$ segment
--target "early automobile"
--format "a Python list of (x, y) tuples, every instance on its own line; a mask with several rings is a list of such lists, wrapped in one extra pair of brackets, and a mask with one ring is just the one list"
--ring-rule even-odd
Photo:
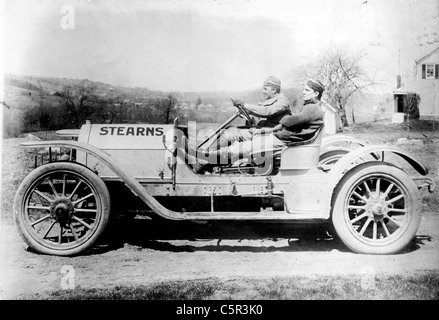
[(416, 234), (421, 220), (421, 191), (426, 187), (430, 192), (435, 188), (434, 180), (428, 177), (428, 169), (418, 158), (399, 148), (387, 145), (370, 145), (362, 141), (342, 135), (324, 136), (324, 124), (309, 140), (289, 143), (285, 148), (269, 150), (234, 163), (213, 165), (209, 173), (194, 173), (181, 148), (182, 135), (186, 136), (189, 143), (199, 146), (215, 140), (230, 123), (239, 116), (247, 120), (247, 124), (254, 125), (250, 116), (240, 107), (234, 115), (210, 135), (198, 142), (193, 124), (179, 125), (177, 120), (172, 124), (84, 124), (79, 130), (60, 130), (58, 134), (72, 139), (24, 142), (22, 148), (43, 148), (50, 153), (54, 150), (70, 150), (61, 157), (50, 157), (46, 163), (36, 167), (22, 182), (17, 191), (14, 202), (14, 215), (19, 232), (25, 242), (35, 251), (46, 254), (68, 256), (80, 254), (92, 247), (105, 229), (114, 208), (122, 209), (138, 204), (164, 219), (184, 221), (216, 221), (239, 220), (287, 223), (329, 223), (342, 242), (354, 252), (366, 254), (394, 254), (405, 248)]

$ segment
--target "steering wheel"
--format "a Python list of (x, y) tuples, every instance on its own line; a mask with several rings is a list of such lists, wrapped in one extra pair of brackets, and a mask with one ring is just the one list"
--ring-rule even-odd
[(248, 121), (252, 127), (256, 127), (256, 125), (254, 121), (250, 116), (248, 113), (241, 105), (237, 104), (234, 103), (234, 99), (232, 97), (232, 102), (233, 104), (238, 110), (240, 116)]

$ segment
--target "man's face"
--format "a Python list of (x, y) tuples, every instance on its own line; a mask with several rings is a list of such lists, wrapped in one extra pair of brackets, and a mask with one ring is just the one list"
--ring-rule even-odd
[(262, 92), (264, 96), (265, 99), (267, 100), (273, 97), (276, 93), (276, 89), (274, 87), (270, 86), (263, 86)]
[(311, 100), (317, 97), (319, 93), (316, 91), (315, 91), (307, 85), (306, 84), (302, 93), (302, 97), (304, 101)]

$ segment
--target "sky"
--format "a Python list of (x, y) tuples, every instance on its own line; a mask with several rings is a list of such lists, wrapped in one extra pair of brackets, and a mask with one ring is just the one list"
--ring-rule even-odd
[(268, 75), (280, 77), (284, 86), (291, 86), (293, 69), (310, 61), (331, 45), (367, 53), (365, 64), (368, 71), (375, 73), (386, 89), (393, 88), (397, 74), (410, 75), (415, 61), (439, 44), (426, 44), (439, 28), (439, 0), (203, 0), (10, 0), (4, 0), (2, 24), (3, 30), (3, 72), (13, 74), (95, 80), (115, 85), (145, 87), (153, 90), (172, 91), (205, 91), (257, 89)]

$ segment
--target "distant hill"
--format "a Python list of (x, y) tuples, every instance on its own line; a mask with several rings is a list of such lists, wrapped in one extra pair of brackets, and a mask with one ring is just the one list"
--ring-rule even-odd
[[(80, 79), (58, 78), (8, 74), (5, 77), (5, 92), (7, 97), (16, 95), (37, 94), (42, 90), (46, 94), (50, 95), (63, 90), (67, 86), (76, 86), (82, 84), (91, 85), (97, 88), (97, 92), (102, 96), (107, 96), (122, 95), (134, 102), (141, 102), (145, 99), (156, 99), (168, 95), (172, 93), (179, 103), (196, 103), (199, 97), (203, 104), (211, 104), (218, 107), (227, 104), (231, 104), (230, 98), (233, 97), (251, 103), (258, 103), (262, 98), (261, 89), (241, 91), (223, 91), (201, 92), (183, 92), (175, 91), (171, 92), (159, 91), (152, 91), (147, 88), (137, 87), (128, 87), (116, 86), (100, 82), (92, 81), (85, 79)], [(287, 88), (282, 91), (293, 103), (299, 98), (300, 90), (292, 88)]]
[[(175, 92), (153, 91), (147, 88), (137, 87), (130, 87), (116, 86), (86, 79), (76, 79), (62, 78), (42, 77), (26, 75), (15, 75), (9, 74), (5, 76), (5, 100), (11, 107), (22, 108), (26, 105), (31, 106), (35, 104), (35, 95), (43, 94), (54, 103), (61, 100), (55, 95), (67, 86), (75, 86), (84, 84), (96, 87), (96, 91), (99, 96), (109, 98), (119, 96), (123, 97), (133, 104), (147, 104), (159, 98), (163, 98), (171, 94), (175, 97), (179, 106), (192, 106), (201, 101), (202, 105), (210, 105), (216, 110), (229, 109), (233, 109), (230, 98), (233, 97), (249, 103), (259, 103), (262, 99), (261, 89), (238, 91), (184, 92), (174, 91)], [(355, 110), (360, 111), (367, 111), (378, 108), (383, 111), (391, 111), (393, 102), (392, 94), (366, 94), (356, 100), (355, 106)], [(302, 88), (283, 88), (282, 93), (284, 93), (290, 101), (292, 105), (296, 107), (301, 105), (301, 96)]]
[[(169, 99), (171, 94), (175, 103), (177, 115), (181, 124), (193, 121), (208, 123), (222, 123), (237, 111), (231, 104), (230, 96), (254, 104), (261, 102), (262, 95), (260, 87), (254, 90), (238, 91), (192, 92), (176, 92), (154, 91), (147, 88), (117, 86), (85, 79), (53, 78), (10, 74), (5, 76), (4, 87), (4, 101), (9, 108), (3, 107), (3, 137), (15, 137), (27, 132), (47, 130), (55, 130), (77, 126), (72, 117), (65, 113), (65, 101), (62, 95), (66, 86), (74, 86), (84, 85), (96, 87), (95, 93), (101, 98), (101, 111), (96, 110), (91, 117), (93, 123), (139, 123), (162, 123), (163, 109), (166, 105), (159, 98)], [(363, 94), (355, 99), (354, 103), (346, 109), (349, 123), (355, 114), (356, 121), (370, 121), (387, 114), (391, 114), (393, 107), (393, 98), (390, 93), (385, 95), (371, 94)], [(290, 101), (293, 109), (301, 106), (301, 96), (302, 88), (283, 88), (283, 92)]]

